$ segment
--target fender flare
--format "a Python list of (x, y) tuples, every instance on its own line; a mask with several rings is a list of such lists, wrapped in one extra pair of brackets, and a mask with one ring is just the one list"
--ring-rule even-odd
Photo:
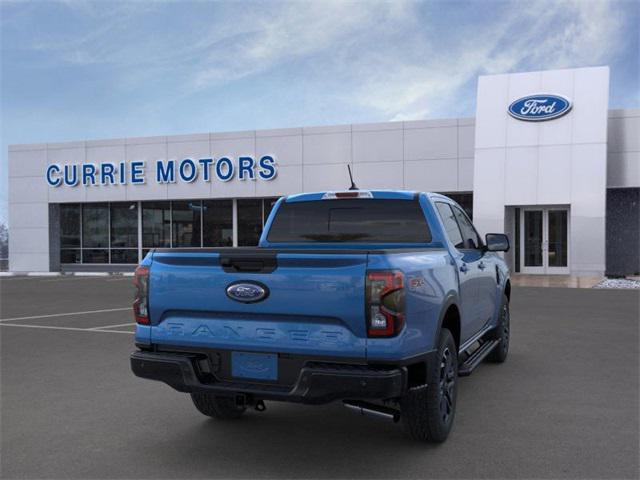
[[(458, 297), (455, 292), (451, 291), (444, 298), (440, 311), (438, 319), (438, 326), (436, 332), (436, 337), (434, 338), (434, 342), (437, 342), (437, 338), (439, 338), (443, 323), (445, 315), (448, 310), (450, 306), (455, 306), (461, 314), (458, 299)], [(462, 326), (460, 321), (460, 331)]]

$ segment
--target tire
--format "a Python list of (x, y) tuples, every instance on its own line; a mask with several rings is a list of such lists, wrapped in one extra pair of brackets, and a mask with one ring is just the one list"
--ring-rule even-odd
[(501, 340), (500, 344), (486, 357), (487, 361), (494, 363), (503, 363), (507, 358), (509, 349), (510, 323), (509, 301), (505, 294), (503, 294), (500, 316), (493, 338)]
[(210, 393), (191, 393), (191, 398), (197, 410), (205, 415), (219, 420), (234, 419), (240, 418), (246, 410), (246, 407), (238, 407), (235, 403), (234, 398), (217, 396)]
[(458, 369), (457, 348), (451, 332), (447, 329), (442, 329), (439, 339), (437, 361), (427, 366), (427, 387), (408, 391), (400, 400), (402, 428), (414, 440), (436, 443), (444, 442), (448, 436), (454, 422), (458, 383)]

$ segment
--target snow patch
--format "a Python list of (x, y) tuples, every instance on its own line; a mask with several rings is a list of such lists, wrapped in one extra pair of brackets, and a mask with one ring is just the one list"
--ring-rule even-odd
[(601, 289), (640, 289), (640, 281), (636, 280), (628, 279), (606, 279), (598, 283), (592, 288)]

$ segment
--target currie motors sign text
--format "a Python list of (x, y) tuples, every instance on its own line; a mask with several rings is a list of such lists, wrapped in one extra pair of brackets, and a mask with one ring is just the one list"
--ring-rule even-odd
[(559, 95), (545, 94), (537, 94), (523, 97), (516, 100), (509, 105), (508, 111), (511, 116), (517, 119), (527, 121), (540, 121), (549, 120), (560, 117), (569, 112), (572, 107), (571, 101), (567, 98)]
[(48, 184), (53, 187), (82, 185), (87, 186), (116, 185), (138, 185), (146, 183), (148, 177), (157, 183), (174, 183), (178, 181), (186, 183), (191, 183), (197, 180), (208, 182), (214, 179), (223, 182), (227, 182), (235, 178), (242, 180), (254, 180), (258, 179), (268, 181), (274, 179), (277, 173), (276, 162), (273, 156), (265, 155), (257, 160), (249, 156), (240, 156), (236, 160), (231, 157), (193, 159), (187, 158), (180, 160), (157, 160), (151, 167), (152, 172), (147, 172), (147, 162), (142, 160), (137, 161), (113, 163), (109, 162), (73, 164), (48, 164), (46, 171), (46, 179)]

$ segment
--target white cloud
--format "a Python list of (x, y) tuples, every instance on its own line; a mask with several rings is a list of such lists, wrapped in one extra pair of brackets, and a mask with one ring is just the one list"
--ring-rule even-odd
[[(379, 29), (393, 22), (396, 28), (401, 22), (411, 22), (412, 3), (407, 0), (388, 2), (351, 2), (337, 0), (317, 2), (239, 3), (194, 3), (194, 22), (186, 25), (172, 24), (163, 18), (159, 2), (128, 2), (109, 4), (109, 8), (98, 2), (84, 2), (76, 0), (61, 0), (61, 4), (81, 20), (65, 33), (41, 33), (28, 45), (31, 49), (47, 53), (51, 63), (65, 63), (80, 67), (100, 65), (123, 70), (122, 79), (136, 78), (125, 82), (131, 84), (141, 83), (145, 76), (176, 76), (178, 71), (184, 78), (181, 93), (187, 95), (199, 90), (216, 87), (268, 70), (289, 61), (308, 58), (323, 53), (331, 57), (349, 49), (353, 38), (375, 37)], [(158, 24), (170, 30), (161, 30), (145, 17), (161, 11)], [(197, 14), (200, 8), (207, 11), (200, 19)]]
[(264, 71), (289, 60), (311, 56), (321, 52), (332, 52), (338, 56), (341, 49), (348, 48), (351, 36), (360, 36), (364, 31), (375, 36), (375, 28), (389, 18), (402, 18), (407, 3), (403, 1), (388, 3), (367, 2), (357, 3), (340, 1), (322, 2), (297, 2), (286, 4), (278, 4), (280, 8), (272, 8), (255, 12), (242, 22), (254, 26), (251, 30), (237, 36), (231, 44), (218, 41), (207, 49), (207, 55), (203, 67), (193, 80), (194, 88), (204, 88)]
[[(516, 70), (549, 69), (600, 64), (621, 46), (624, 21), (613, 3), (575, 1), (570, 2), (516, 2), (499, 16), (494, 25), (479, 25), (475, 28), (455, 31), (450, 40), (446, 55), (425, 56), (423, 62), (407, 61), (401, 56), (386, 56), (387, 62), (383, 70), (391, 73), (380, 78), (374, 77), (356, 93), (357, 102), (380, 111), (391, 120), (408, 120), (432, 116), (455, 115), (450, 104), (457, 101), (461, 88), (480, 74), (502, 73)], [(375, 59), (368, 57), (360, 62), (361, 75), (365, 77)], [(455, 43), (455, 36), (464, 40)], [(429, 45), (424, 45), (425, 52), (429, 50)]]
[[(50, 54), (50, 62), (62, 62), (78, 66), (105, 65), (114, 73), (114, 82), (124, 89), (133, 89), (158, 79), (172, 79), (180, 98), (287, 66), (290, 76), (307, 82), (315, 88), (331, 85), (333, 98), (339, 97), (345, 105), (373, 110), (376, 117), (398, 120), (457, 114), (451, 105), (458, 102), (462, 90), (480, 74), (600, 64), (624, 43), (622, 37), (624, 20), (614, 2), (577, 0), (558, 2), (471, 3), (469, 8), (481, 5), (494, 10), (477, 22), (472, 21), (459, 25), (452, 21), (444, 29), (440, 15), (448, 6), (439, 2), (425, 4), (408, 1), (380, 2), (350, 2), (340, 1), (273, 3), (194, 3), (193, 20), (185, 25), (170, 21), (162, 7), (177, 5), (155, 2), (127, 2), (110, 4), (64, 0), (65, 7), (87, 21), (84, 29), (69, 29), (69, 33), (37, 37), (30, 47)], [(459, 15), (468, 19), (473, 12), (461, 9)], [(156, 12), (163, 21), (154, 22)], [(202, 19), (196, 13), (203, 9)]]

